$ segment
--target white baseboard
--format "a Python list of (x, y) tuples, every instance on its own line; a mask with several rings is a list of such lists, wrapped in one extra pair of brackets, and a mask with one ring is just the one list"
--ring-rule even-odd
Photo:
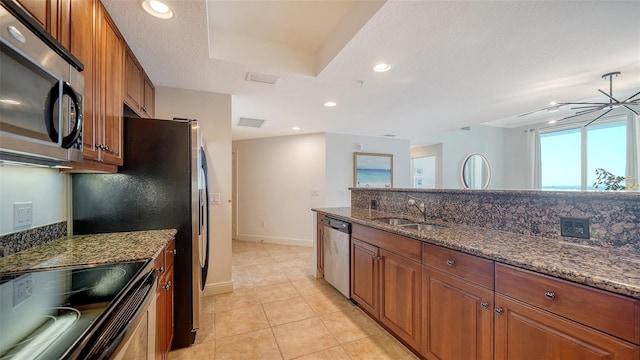
[(220, 294), (233, 292), (233, 282), (231, 281), (223, 281), (225, 282), (221, 282), (210, 284), (206, 284), (205, 287), (203, 291), (203, 295), (206, 296), (216, 295)]
[(311, 240), (296, 239), (290, 238), (273, 237), (257, 235), (238, 234), (235, 236), (235, 240), (247, 241), (261, 243), (265, 243), (285, 245), (299, 246), (312, 247), (314, 242)]

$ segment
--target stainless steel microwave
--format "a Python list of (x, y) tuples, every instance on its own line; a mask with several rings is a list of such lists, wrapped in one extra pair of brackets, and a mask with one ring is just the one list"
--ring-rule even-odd
[(78, 61), (17, 6), (9, 1), (2, 1), (0, 11), (0, 161), (25, 163), (51, 166), (70, 161), (82, 161), (82, 128), (84, 89), (84, 79), (80, 72), (82, 64)]

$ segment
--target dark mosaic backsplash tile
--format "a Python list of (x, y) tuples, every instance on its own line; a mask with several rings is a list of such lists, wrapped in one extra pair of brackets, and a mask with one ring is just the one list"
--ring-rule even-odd
[[(640, 193), (590, 192), (586, 193), (525, 191), (421, 190), (411, 189), (351, 189), (351, 207), (356, 208), (368, 209), (371, 199), (377, 200), (379, 211), (403, 215), (418, 220), (421, 216), (416, 208), (406, 205), (409, 195), (425, 203), (429, 219), (499, 230), (528, 235), (551, 237), (560, 237), (560, 216), (589, 218), (590, 224), (591, 239), (586, 242), (593, 245), (616, 247), (640, 252)], [(585, 242), (578, 238), (563, 237), (568, 241)]]
[(2, 236), (0, 236), (0, 258), (40, 245), (44, 244), (67, 235), (67, 223), (64, 221), (27, 230)]

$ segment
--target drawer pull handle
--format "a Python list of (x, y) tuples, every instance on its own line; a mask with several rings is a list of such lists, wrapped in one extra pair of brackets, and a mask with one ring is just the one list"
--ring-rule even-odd
[(553, 292), (545, 292), (545, 294), (544, 294), (546, 298), (550, 300), (554, 300), (555, 298), (555, 293)]
[(503, 313), (503, 309), (501, 308), (495, 308), (494, 311), (496, 314), (500, 314), (499, 315)]
[(482, 308), (487, 309), (489, 305), (489, 303), (487, 302), (481, 302), (481, 304), (480, 304)]
[(170, 252), (174, 255), (176, 255), (177, 251), (178, 250), (174, 249)]
[(171, 285), (171, 281), (167, 281), (164, 286), (164, 289), (167, 290), (169, 289)]
[(450, 260), (450, 259), (446, 261), (446, 263), (449, 267), (453, 267), (455, 266), (455, 262), (454, 260)]
[(164, 266), (162, 266), (158, 269), (159, 273), (164, 273), (165, 269)]

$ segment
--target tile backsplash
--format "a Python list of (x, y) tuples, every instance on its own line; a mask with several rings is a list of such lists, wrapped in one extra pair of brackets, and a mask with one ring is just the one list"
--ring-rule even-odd
[[(413, 189), (370, 189), (352, 188), (351, 193), (351, 207), (367, 209), (372, 200), (376, 200), (379, 211), (395, 214), (400, 214), (416, 219), (421, 217), (417, 208), (406, 205), (410, 196), (416, 198), (416, 203), (424, 202), (429, 219), (537, 236), (560, 237), (560, 216), (589, 218), (591, 237), (587, 242), (594, 245), (616, 247), (640, 252), (640, 193), (602, 192), (514, 191), (474, 190), (435, 190)], [(581, 241), (581, 239), (565, 237), (566, 241)]]
[(49, 242), (67, 235), (67, 221), (63, 221), (52, 224), (26, 230), (6, 235), (0, 236), (0, 258)]

